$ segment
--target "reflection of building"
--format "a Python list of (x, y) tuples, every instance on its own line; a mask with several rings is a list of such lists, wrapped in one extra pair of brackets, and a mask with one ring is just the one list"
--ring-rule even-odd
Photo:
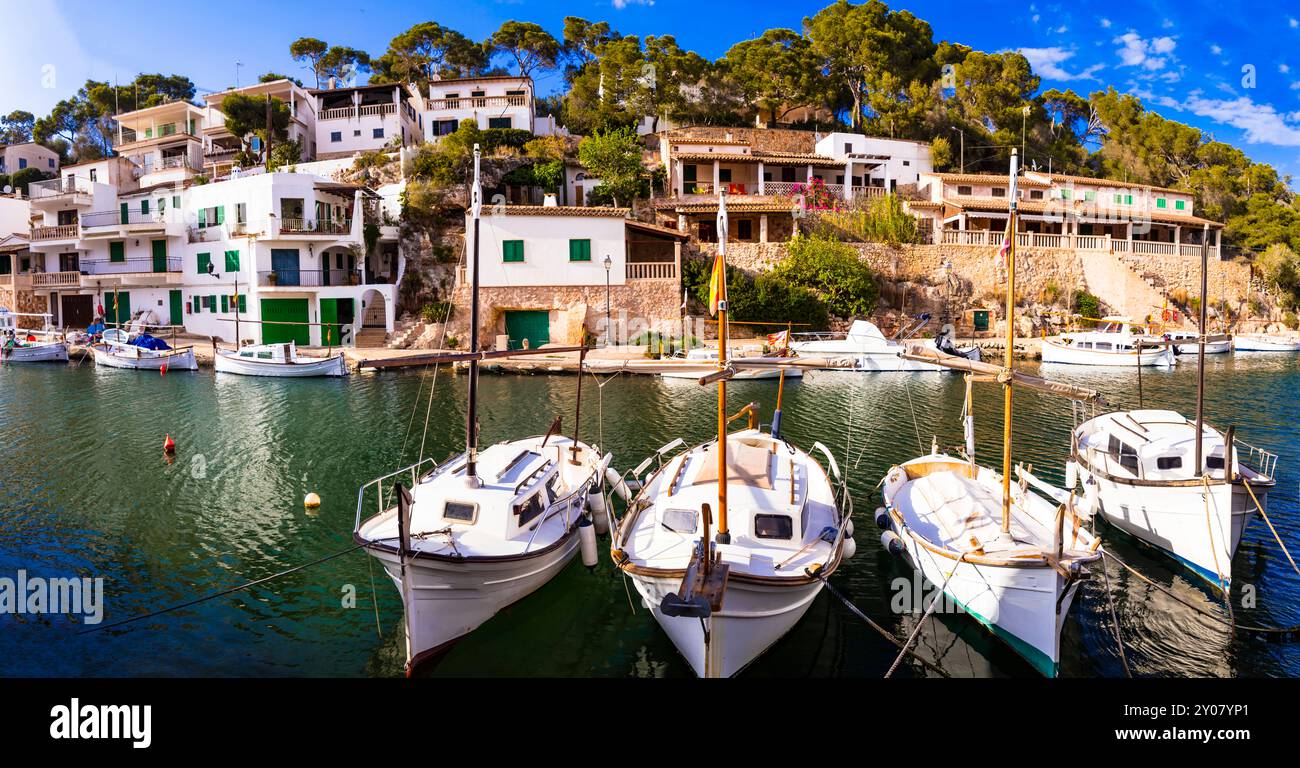
[[(1199, 255), (1203, 235), (1207, 235), (1212, 255), (1218, 256), (1220, 223), (1194, 216), (1192, 194), (1162, 187), (1031, 171), (1024, 174), (1017, 185), (1021, 245), (1096, 250), (1143, 255)], [(924, 220), (936, 241), (954, 244), (989, 245), (1000, 242), (1008, 215), (1008, 184), (1006, 176), (975, 174), (922, 173), (920, 187), (923, 200), (907, 202), (910, 210)]]
[[(507, 206), (501, 209), (485, 208), (480, 224), (480, 274), (483, 332), (489, 345), (499, 336), (507, 336), (512, 347), (519, 348), (527, 338), (530, 348), (546, 343), (581, 343), (584, 331), (599, 334), (603, 329), (607, 308), (612, 317), (635, 317), (647, 322), (677, 322), (680, 301), (681, 245), (686, 239), (684, 233), (627, 219), (628, 209), (551, 206)], [(467, 321), (470, 276), (464, 267), (457, 278), (455, 324)], [(467, 218), (467, 232), (473, 232), (473, 223)], [(466, 248), (473, 247), (467, 236)], [(607, 284), (610, 298), (606, 305)]]
[[(229, 95), (236, 94), (261, 99), (269, 97), (280, 100), (288, 107), (290, 115), (287, 137), (289, 141), (299, 141), (302, 149), (301, 161), (315, 160), (316, 144), (316, 99), (305, 89), (286, 78), (210, 94), (205, 97), (206, 108), (202, 130), (205, 142), (204, 167), (209, 177), (215, 178), (227, 175), (232, 167), (235, 158), (243, 148), (242, 137), (232, 135), (226, 128), (224, 115), (220, 106)], [(249, 137), (253, 152), (261, 152), (260, 137)]]
[(408, 146), (421, 141), (418, 113), (406, 98), (403, 87), (399, 85), (369, 85), (363, 86), (313, 90), (309, 92), (316, 98), (316, 158), (327, 159), (350, 156), (359, 152), (377, 150), (392, 146)]

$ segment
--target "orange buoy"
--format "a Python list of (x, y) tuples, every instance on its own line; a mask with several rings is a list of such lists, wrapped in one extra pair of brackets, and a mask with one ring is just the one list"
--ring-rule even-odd
[(165, 362), (160, 368), (160, 374), (161, 376), (165, 376), (167, 372), (167, 365)]
[(164, 441), (163, 449), (166, 454), (171, 454), (175, 453), (176, 447), (174, 440), (167, 434)]

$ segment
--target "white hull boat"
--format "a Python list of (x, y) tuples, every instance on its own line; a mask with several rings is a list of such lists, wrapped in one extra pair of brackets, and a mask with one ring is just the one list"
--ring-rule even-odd
[[(537, 436), (491, 446), (478, 456), (479, 488), (467, 484), (465, 454), (417, 477), (419, 465), (370, 482), (359, 495), (355, 540), (380, 561), (403, 596), (406, 621), (408, 671), (416, 669), (503, 609), (549, 582), (573, 557), (580, 547), (579, 527), (589, 520), (586, 510), (588, 496), (601, 484), (608, 459), (601, 459), (596, 448), (581, 442), (575, 455), (571, 438)], [(369, 490), (389, 493), (384, 484), (403, 475), (412, 476), (408, 547), (403, 551), (397, 504), (363, 521), (360, 508)]]
[(1044, 339), (1042, 343), (1041, 362), (1049, 364), (1066, 364), (1105, 367), (1172, 367), (1175, 363), (1175, 355), (1171, 347), (1145, 348), (1139, 353), (1131, 342), (1114, 339), (1097, 340), (1079, 337), (1093, 334), (1065, 334), (1060, 337)]
[[(861, 372), (922, 371), (946, 371), (945, 367), (907, 359), (901, 355), (910, 345), (885, 338), (877, 326), (866, 320), (854, 320), (847, 334), (794, 334), (805, 339), (791, 342), (790, 347), (795, 353), (810, 357), (851, 358), (855, 361), (852, 370)], [(964, 350), (944, 350), (975, 360), (981, 359), (977, 347)], [(909, 342), (935, 349), (940, 348), (934, 339), (920, 339)]]
[(890, 468), (882, 485), (888, 528), (882, 540), (901, 550), (916, 570), (970, 616), (1000, 638), (1045, 676), (1055, 677), (1059, 670), (1061, 630), (1080, 581), (1085, 577), (1085, 565), (1098, 559), (1097, 540), (1082, 525), (1071, 504), (1046, 500), (1021, 484), (1012, 484), (1011, 533), (1002, 532), (1002, 475), (957, 457), (934, 453)]
[(1239, 334), (1234, 336), (1232, 342), (1234, 350), (1240, 352), (1300, 352), (1300, 341), (1289, 337), (1263, 334)]
[(65, 362), (69, 361), (67, 344), (61, 341), (55, 342), (41, 342), (21, 342), (16, 346), (4, 346), (0, 351), (0, 359), (4, 362), (26, 363), (35, 362)]
[[(612, 530), (612, 557), (620, 569), (631, 577), (641, 599), (695, 673), (701, 677), (728, 677), (739, 673), (798, 623), (823, 586), (808, 570), (828, 577), (852, 551), (847, 524), (852, 505), (842, 487), (839, 494), (825, 470), (811, 456), (787, 442), (752, 427), (727, 436), (727, 494), (730, 499), (729, 541), (711, 544), (718, 564), (729, 569), (719, 607), (704, 616), (674, 610), (674, 599), (683, 597), (684, 580), (700, 566), (700, 539), (719, 524), (704, 517), (718, 499), (718, 461), (716, 440), (684, 451), (665, 460), (664, 455), (682, 442), (676, 440), (655, 454), (661, 465), (645, 482), (625, 517)], [(839, 471), (826, 448), (817, 444), (831, 465), (838, 484)]]
[(162, 351), (150, 350), (127, 344), (106, 343), (93, 345), (91, 348), (97, 365), (123, 369), (159, 370), (165, 367), (169, 370), (188, 370), (193, 371), (198, 369), (193, 349), (189, 347)]
[[(1164, 334), (1171, 341), (1175, 342), (1174, 346), (1180, 355), (1194, 355), (1199, 354), (1198, 334), (1194, 332), (1181, 331)], [(1205, 354), (1225, 354), (1231, 352), (1233, 348), (1232, 338), (1223, 338), (1212, 341), (1208, 341), (1205, 345)]]
[[(1171, 410), (1137, 410), (1104, 414), (1082, 424), (1075, 430), (1072, 458), (1084, 487), (1085, 511), (1100, 514), (1109, 523), (1172, 558), (1216, 588), (1231, 588), (1231, 561), (1244, 531), (1256, 514), (1255, 498), (1267, 510), (1267, 491), (1273, 487), (1276, 456), (1234, 440), (1232, 482), (1225, 482), (1224, 457), (1226, 448), (1223, 433), (1206, 426), (1203, 441), (1203, 478), (1194, 472), (1196, 423)], [(1243, 448), (1256, 463), (1253, 467), (1241, 458)]]
[[(68, 362), (68, 344), (50, 325), (50, 314), (14, 313), (0, 307), (0, 362)], [(35, 330), (18, 327), (17, 321), (18, 317), (38, 317), (44, 320), (44, 330)]]
[(328, 357), (311, 357), (298, 354), (295, 343), (245, 346), (237, 350), (218, 350), (214, 357), (214, 365), (217, 372), (252, 376), (275, 377), (336, 377), (347, 376), (349, 372), (345, 356), (341, 353)]

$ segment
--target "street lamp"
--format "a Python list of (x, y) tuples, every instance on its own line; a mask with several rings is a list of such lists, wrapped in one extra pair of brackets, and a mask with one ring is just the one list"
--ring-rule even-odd
[(603, 260), (603, 264), (606, 272), (606, 321), (606, 345), (610, 346), (610, 339), (612, 334), (611, 313), (611, 299), (610, 278), (613, 261), (611, 256), (606, 254)]

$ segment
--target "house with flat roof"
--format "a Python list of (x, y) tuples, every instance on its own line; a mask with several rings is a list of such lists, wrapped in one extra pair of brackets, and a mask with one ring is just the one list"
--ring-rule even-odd
[(115, 153), (129, 159), (138, 169), (136, 178), (140, 185), (145, 187), (168, 183), (188, 181), (203, 171), (204, 140), (202, 130), (206, 113), (204, 108), (185, 101), (174, 101), (113, 116), (116, 126), (113, 145)]
[[(264, 83), (260, 83), (210, 94), (205, 97), (205, 113), (202, 131), (204, 143), (204, 170), (211, 179), (228, 175), (233, 167), (233, 159), (242, 150), (244, 137), (232, 135), (226, 126), (225, 116), (221, 109), (222, 102), (233, 93), (263, 99), (268, 97), (278, 99), (289, 107), (290, 119), (287, 134), (289, 140), (301, 142), (302, 154), (298, 159), (306, 163), (315, 159), (317, 137), (316, 130), (316, 98), (306, 89), (291, 80), (281, 79)], [(255, 151), (261, 151), (260, 139), (253, 137), (250, 143)]]
[(442, 136), (454, 132), (462, 120), (473, 119), (480, 129), (496, 128), (519, 129), (534, 132), (534, 85), (531, 77), (502, 76), (435, 79), (428, 84), (428, 99), (423, 102), (420, 114), (424, 140), (435, 141)]
[(59, 154), (44, 146), (31, 141), (0, 146), (0, 174), (11, 175), (21, 170), (29, 168), (37, 169), (46, 174), (58, 173), (60, 162)]
[(403, 86), (394, 84), (315, 89), (308, 92), (316, 99), (315, 126), (316, 158), (323, 160), (351, 156), (358, 153), (393, 147), (409, 146), (422, 141), (419, 111), (412, 104)]

